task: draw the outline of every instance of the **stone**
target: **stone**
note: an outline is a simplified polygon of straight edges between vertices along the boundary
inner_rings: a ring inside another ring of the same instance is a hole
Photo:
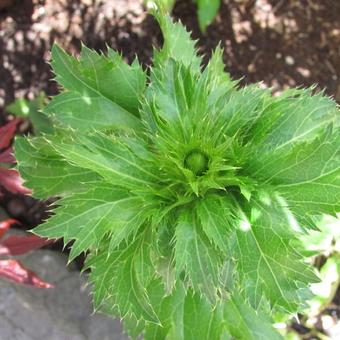
[[[57,252],[48,250],[39,250],[20,258],[24,265],[35,272],[44,280],[56,286],[50,289],[41,289],[14,284],[4,279],[0,279],[0,340],[60,340],[64,339],[81,340],[124,340],[129,338],[123,332],[119,321],[100,314],[93,314],[90,295],[90,287],[86,285],[85,274],[81,275],[73,266],[66,266],[67,260],[66,256]]]

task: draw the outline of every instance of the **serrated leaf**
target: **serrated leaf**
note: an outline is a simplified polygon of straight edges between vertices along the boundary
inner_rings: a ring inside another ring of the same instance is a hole
[[[67,135],[63,133],[63,138],[58,137],[53,140],[52,146],[64,159],[75,166],[84,168],[92,171],[103,177],[106,181],[114,185],[121,186],[128,188],[137,188],[141,186],[150,186],[158,179],[156,175],[147,168],[147,164],[152,162],[152,158],[146,159],[142,159],[145,155],[142,150],[145,145],[141,139],[138,145],[133,145],[133,137],[128,145],[126,144],[124,138],[120,139],[119,137],[105,135],[97,132],[87,136]]]
[[[140,237],[126,247],[116,251],[107,257],[107,249],[103,248],[101,252],[92,257],[88,260],[87,267],[91,269],[90,280],[94,285],[94,302],[95,308],[100,308],[104,301],[108,300],[108,308],[112,310],[117,306],[121,316],[132,315],[138,320],[142,318],[150,323],[161,324],[151,304],[144,285],[152,280],[154,270],[146,270],[150,274],[145,277],[145,271],[140,272],[140,261],[146,260],[145,266],[151,266],[151,262],[147,259],[150,251],[148,244],[144,242],[145,230]],[[135,262],[138,257],[139,263]]]
[[[139,115],[138,111],[140,95],[144,92],[146,85],[146,75],[136,59],[130,66],[123,59],[121,55],[109,48],[107,52],[107,57],[99,54],[83,45],[82,47],[80,60],[83,72],[82,72],[90,84],[106,97],[119,105],[129,112],[130,112],[137,116]]]
[[[219,256],[207,241],[199,228],[199,227],[194,214],[189,211],[183,211],[179,217],[175,233],[175,263],[176,273],[178,278],[184,270],[195,290],[205,295],[212,303],[216,302],[217,295],[216,288],[218,285],[218,280],[220,260]]]
[[[71,260],[81,253],[89,249],[93,246],[98,247],[100,241],[108,234],[112,233],[112,240],[116,240],[115,245],[127,238],[133,233],[138,231],[138,229],[146,217],[142,218],[137,221],[135,218],[139,211],[142,203],[139,198],[128,195],[127,191],[115,188],[108,184],[98,183],[95,187],[85,192],[79,193],[65,198],[58,201],[58,207],[54,210],[56,214],[47,221],[34,229],[35,233],[41,236],[52,238],[58,238],[63,237],[65,243],[75,239],[71,252]],[[133,227],[125,228],[129,225],[134,221]]]
[[[252,160],[252,164],[251,171],[254,177],[264,178],[263,182],[276,185],[277,189],[287,201],[287,205],[300,215],[305,214],[313,215],[323,213],[331,214],[335,215],[340,209],[340,138],[339,134],[331,131],[326,131],[312,142],[299,144],[288,150],[275,151],[274,155],[271,153],[267,153]]]
[[[161,286],[155,291],[150,292],[150,296],[154,299],[154,304],[158,306],[157,311],[160,316],[162,326],[152,324],[146,326],[145,340],[171,339],[175,340],[186,340],[207,339],[211,340],[230,339],[226,336],[223,321],[223,312],[220,306],[214,307],[206,300],[190,290],[186,293],[186,289],[182,284],[178,283],[171,295],[161,300],[162,292]]]
[[[88,186],[98,181],[100,178],[97,174],[89,170],[79,167],[72,166],[60,157],[53,148],[49,146],[43,138],[35,138],[31,140],[17,137],[15,147],[15,154],[19,161],[18,168],[28,188],[34,188],[34,196],[40,198],[45,198],[51,196],[66,196],[75,192],[87,190]]]
[[[233,136],[236,134],[243,136],[247,136],[250,129],[252,132],[252,126],[257,120],[262,113],[263,105],[265,105],[265,101],[269,94],[268,90],[260,88],[256,85],[250,85],[237,91],[231,92],[229,96],[225,96],[224,107],[221,109],[223,117],[227,120],[225,131],[229,136]]]
[[[252,199],[252,206],[249,216],[249,220],[245,215],[240,220],[239,230],[236,233],[236,260],[238,267],[238,272],[241,278],[241,284],[245,290],[247,296],[253,305],[257,306],[264,295],[272,305],[289,313],[296,311],[301,304],[299,290],[306,287],[310,283],[318,280],[309,265],[305,264],[297,246],[297,239],[295,235],[296,231],[293,231],[290,218],[284,208],[280,208],[276,198],[268,195],[264,195]]]
[[[206,235],[210,240],[213,243],[223,252],[227,254],[229,247],[229,242],[228,238],[230,231],[233,227],[234,220],[232,216],[233,212],[233,206],[232,202],[227,199],[224,199],[218,196],[214,196],[210,195],[204,200],[200,201],[197,208],[197,212],[201,222],[202,228]]]
[[[184,339],[184,325],[183,321],[184,313],[185,289],[182,283],[178,282],[171,295],[164,298],[164,289],[160,281],[157,285],[153,286],[151,290],[149,288],[149,293],[152,304],[154,305],[161,321],[161,325],[151,324],[146,324],[145,338],[146,340],[167,339],[177,339],[179,340]]]
[[[223,61],[223,49],[218,45],[213,52],[207,66],[202,73],[202,78],[205,78],[209,85],[208,86],[211,90],[213,89],[215,91],[211,91],[214,95],[209,99],[216,105],[216,101],[226,96],[232,88],[233,88],[237,85],[238,81],[232,80],[229,73],[225,72],[225,65]]]
[[[193,92],[195,84],[194,85],[195,80],[192,75],[189,69],[177,63],[171,58],[168,63],[163,68],[154,74],[154,80],[148,90],[148,95],[150,100],[154,100],[154,104],[160,116],[167,121],[173,122],[177,122],[180,128],[184,129],[185,124],[189,117],[185,118],[184,115],[187,116],[190,110],[190,103],[188,102],[189,94]]]
[[[244,302],[238,294],[233,294],[224,305],[224,316],[229,332],[235,339],[244,340],[278,340],[283,339],[279,333],[274,330],[269,320]]]
[[[320,135],[325,130],[328,125],[332,124],[337,128],[340,123],[340,115],[335,102],[319,93],[312,96],[312,89],[291,89],[284,92],[280,97],[274,98],[269,98],[263,107],[263,112],[252,129],[252,142],[256,147],[259,155],[265,151],[272,151],[276,152],[282,149],[294,147],[297,143],[310,142]]]
[[[93,129],[95,127],[105,126],[109,128],[113,127],[134,129],[140,127],[140,123],[133,114],[136,114],[138,103],[138,98],[144,90],[145,86],[145,75],[141,68],[136,64],[131,67],[127,65],[117,56],[106,57],[83,47],[81,59],[79,61],[75,58],[68,55],[58,45],[54,45],[52,51],[52,65],[58,82],[71,92],[57,96],[45,110],[46,113],[54,113],[57,119],[65,124],[69,124],[75,128]],[[87,124],[85,122],[86,118],[82,116],[84,108],[86,108]],[[112,91],[111,85],[119,87],[116,91]],[[83,122],[78,128],[77,120]],[[124,93],[124,96],[118,95]],[[92,116],[89,114],[92,110]],[[122,71],[125,75],[123,78]]]
[[[47,107],[43,110],[46,114],[55,116],[58,121],[66,125],[80,130],[105,129],[109,129],[118,128],[123,129],[129,127],[129,128],[138,129],[141,127],[139,121],[133,115],[129,114],[113,102],[98,95],[81,94],[76,92],[64,92],[54,97]]]
[[[154,15],[160,26],[164,39],[164,43],[162,49],[154,52],[154,66],[158,68],[164,67],[169,60],[172,59],[183,64],[187,67],[190,67],[197,72],[200,70],[201,58],[197,56],[197,54],[194,41],[190,39],[190,34],[180,23],[176,23],[168,16],[156,12]]]
[[[199,338],[206,339],[218,340],[222,338],[223,326],[223,317],[222,312],[219,305],[213,307],[211,304],[202,297],[189,291],[187,295],[185,300],[184,311],[184,340],[194,340]]]

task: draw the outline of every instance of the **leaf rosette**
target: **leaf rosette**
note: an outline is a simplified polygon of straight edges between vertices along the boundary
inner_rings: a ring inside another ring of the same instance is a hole
[[[271,327],[269,316],[272,311],[296,313],[309,295],[308,285],[318,279],[302,253],[299,236],[314,226],[314,217],[319,214],[334,214],[339,211],[339,111],[334,101],[311,89],[288,90],[274,97],[269,90],[256,85],[241,87],[224,70],[221,49],[217,47],[205,69],[196,51],[194,42],[181,24],[172,22],[170,18],[156,13],[164,38],[164,46],[155,52],[153,65],[147,74],[136,60],[129,66],[118,53],[108,48],[107,55],[99,54],[83,46],[79,59],[69,56],[56,44],[52,51],[52,64],[57,80],[66,90],[53,98],[44,111],[54,122],[54,133],[31,138],[18,138],[15,149],[20,171],[36,197],[59,196],[53,216],[33,231],[40,236],[51,238],[63,238],[66,244],[72,241],[70,261],[83,252],[87,252],[86,268],[90,269],[89,279],[93,286],[94,308],[123,318],[131,336],[143,334],[146,339],[275,339],[280,337]]]

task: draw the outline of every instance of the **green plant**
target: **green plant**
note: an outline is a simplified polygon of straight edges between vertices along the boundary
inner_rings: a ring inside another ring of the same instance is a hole
[[[51,123],[49,119],[42,111],[46,105],[48,101],[45,92],[41,92],[32,100],[27,100],[23,98],[16,99],[15,101],[6,107],[6,111],[18,117],[25,118],[29,118],[32,124],[35,136],[44,133],[51,133],[53,132]]]
[[[51,238],[63,238],[66,244],[72,241],[70,261],[83,252],[87,252],[86,268],[90,269],[90,281],[93,285],[94,309],[122,317],[129,332],[134,337],[143,332],[145,339],[250,339],[279,339],[279,334],[271,327],[270,316],[273,311],[296,313],[309,295],[309,284],[319,280],[301,251],[300,235],[314,227],[314,216],[322,213],[335,214],[340,209],[339,190],[339,111],[335,102],[319,93],[314,95],[312,89],[292,89],[274,98],[269,90],[253,85],[242,88],[225,73],[221,48],[216,48],[207,67],[203,70],[193,42],[181,24],[172,22],[167,15],[155,13],[164,35],[164,46],[155,52],[150,74],[146,74],[136,60],[128,66],[119,54],[109,48],[106,56],[82,46],[80,60],[68,55],[56,44],[52,51],[52,65],[58,81],[66,90],[52,99],[44,111],[54,119],[55,133],[16,141],[16,153],[20,171],[35,196],[44,198],[53,195],[61,197],[52,217],[33,231],[40,236]]]
[[[210,25],[216,16],[220,7],[221,0],[192,0],[197,6],[197,13],[199,25],[202,32],[205,32],[208,25]],[[175,0],[145,0],[146,4],[151,7],[155,6],[162,7],[166,11],[170,12],[175,4]]]

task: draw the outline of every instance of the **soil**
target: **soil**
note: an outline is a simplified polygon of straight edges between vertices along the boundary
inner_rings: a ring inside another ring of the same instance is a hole
[[[223,0],[218,17],[204,35],[199,31],[195,6],[191,0],[178,0],[173,11],[175,17],[182,20],[198,40],[199,51],[207,57],[220,42],[225,51],[224,57],[228,70],[234,78],[243,78],[244,83],[262,82],[277,92],[289,86],[310,86],[315,84],[340,101],[340,20],[340,2],[336,0]],[[18,97],[32,98],[42,90],[49,95],[55,94],[58,90],[48,63],[51,44],[56,41],[69,52],[78,53],[82,41],[90,47],[99,50],[105,50],[105,44],[120,51],[127,60],[131,61],[136,55],[145,66],[150,64],[153,46],[161,44],[161,34],[153,18],[145,14],[140,0],[13,0],[7,2],[11,4],[0,10],[0,120],[4,120],[4,107]]]
[[[340,103],[340,0],[223,0],[218,16],[205,34],[200,32],[196,15],[196,7],[191,0],[178,0],[173,11],[174,17],[181,20],[198,40],[198,47],[206,63],[213,49],[220,43],[224,50],[224,57],[226,68],[234,78],[242,78],[243,83],[263,82],[265,86],[272,87],[274,92],[279,92],[288,87],[295,86],[307,87],[315,84]],[[8,119],[5,107],[15,99],[23,97],[32,99],[41,91],[45,91],[49,96],[58,93],[58,85],[52,80],[53,76],[49,65],[50,49],[55,40],[70,53],[78,54],[82,42],[93,49],[105,51],[106,44],[115,49],[119,50],[127,61],[131,62],[137,56],[146,68],[151,62],[153,46],[160,46],[162,39],[159,29],[153,18],[146,14],[139,0],[0,0],[0,125]],[[48,202],[40,202],[26,196],[7,194],[0,199],[0,204],[10,216],[16,218],[28,228],[35,226],[48,216],[47,210]]]

